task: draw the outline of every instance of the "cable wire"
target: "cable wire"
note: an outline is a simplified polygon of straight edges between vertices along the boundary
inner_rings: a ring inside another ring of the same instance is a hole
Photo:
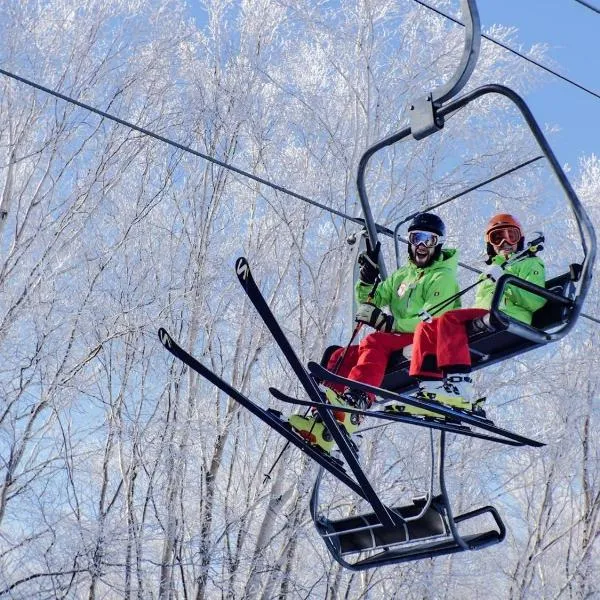
[[[507,45],[483,33],[480,36],[525,60],[572,85],[593,96],[600,99],[600,93],[595,92],[559,73],[553,70],[539,62],[521,53]],[[457,19],[437,8],[430,5],[422,0],[414,0],[415,2],[449,20],[464,27],[463,23]],[[587,6],[592,9],[597,10],[591,6]]]
[[[104,118],[139,132],[152,138],[213,163],[276,190],[308,203],[314,206],[357,224],[364,225],[364,219],[353,217],[279,185],[245,171],[239,168],[182,144],[102,110],[77,100],[64,94],[1,68],[0,73],[14,80],[18,81],[43,92],[96,114]],[[514,171],[539,159],[541,157],[536,157],[482,183],[482,185]],[[393,237],[394,232],[380,225],[377,230]],[[478,185],[456,195],[451,199],[455,199],[479,186]],[[581,312],[580,315],[600,324],[600,321]],[[476,269],[465,265],[460,265],[472,271],[481,272]],[[441,202],[438,206],[450,200],[448,199]]]
[[[585,1],[586,0],[574,0],[577,2],[599,14],[600,14],[600,9],[594,6],[590,3]]]
[[[170,139],[145,128],[120,118],[112,114],[99,109],[35,82],[1,68],[0,73],[6,76],[29,86],[98,115],[106,119],[117,123],[183,151],[191,154],[267,186],[271,188],[289,195],[322,209],[328,210],[342,216],[344,215],[307,197],[258,176],[254,175],[235,166]]]

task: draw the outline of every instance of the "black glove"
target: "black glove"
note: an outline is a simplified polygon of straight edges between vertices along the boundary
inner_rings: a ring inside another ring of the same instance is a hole
[[[368,239],[367,241],[367,250],[358,256],[358,263],[360,267],[359,277],[362,282],[368,284],[374,284],[379,274],[378,258],[381,244],[377,242],[375,249],[371,249]]]
[[[357,312],[355,317],[355,321],[367,324],[380,331],[385,332],[391,332],[393,328],[394,319],[392,315],[387,314],[374,305],[369,303],[363,303],[358,306]]]

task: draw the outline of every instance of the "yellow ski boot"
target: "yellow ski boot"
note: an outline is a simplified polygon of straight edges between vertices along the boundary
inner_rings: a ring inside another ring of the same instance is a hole
[[[318,415],[307,417],[298,414],[289,416],[288,422],[297,433],[311,444],[320,448],[323,452],[330,454],[335,442],[331,434]],[[343,394],[339,394],[328,388],[325,393],[328,403],[334,406],[347,407],[354,407],[364,409],[368,407],[368,400],[365,393],[353,391],[348,391]],[[363,419],[360,415],[334,410],[333,414],[335,418],[343,427],[349,437],[357,430]]]

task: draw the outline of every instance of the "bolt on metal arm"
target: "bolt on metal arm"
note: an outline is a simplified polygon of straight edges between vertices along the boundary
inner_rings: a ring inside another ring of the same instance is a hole
[[[411,132],[414,139],[419,140],[428,136],[442,128],[444,123],[443,118],[437,114],[437,109],[441,107],[443,103],[456,95],[465,86],[473,71],[479,56],[481,37],[481,28],[479,15],[475,0],[461,0],[463,18],[465,22],[465,35],[463,53],[459,65],[451,79],[443,85],[429,93],[414,100],[410,106],[410,114]]]

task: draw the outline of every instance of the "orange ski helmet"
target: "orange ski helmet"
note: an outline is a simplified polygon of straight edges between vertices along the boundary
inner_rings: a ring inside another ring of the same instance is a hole
[[[487,254],[491,257],[497,255],[491,242],[490,235],[493,231],[501,229],[513,229],[518,238],[517,243],[517,251],[521,251],[524,246],[524,241],[523,230],[518,220],[512,215],[506,213],[502,213],[494,216],[490,219],[486,227],[484,239],[487,247]]]

